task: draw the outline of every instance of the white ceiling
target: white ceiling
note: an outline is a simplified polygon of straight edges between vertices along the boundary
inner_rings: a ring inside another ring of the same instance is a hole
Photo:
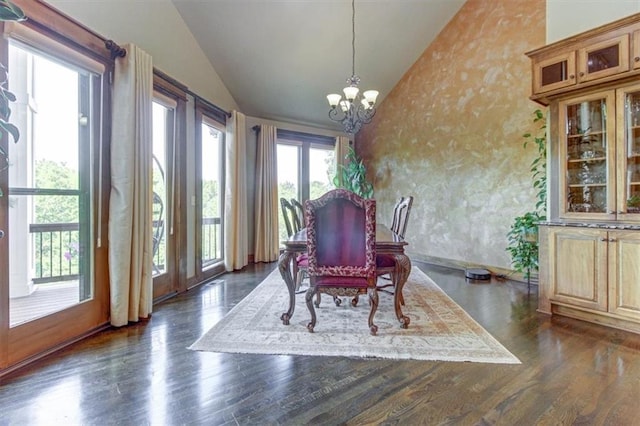
[[[340,128],[328,118],[327,93],[340,93],[351,73],[351,2],[347,0],[172,0],[175,6],[242,111],[247,115],[274,120],[304,124],[331,129]],[[375,89],[380,92],[379,104],[463,4],[465,0],[355,0],[356,52],[356,74],[361,77],[360,90]]]

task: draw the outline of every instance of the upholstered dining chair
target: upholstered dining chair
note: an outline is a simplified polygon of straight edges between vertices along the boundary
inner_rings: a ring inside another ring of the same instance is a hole
[[[378,295],[376,289],[376,273],[375,262],[376,256],[375,241],[376,223],[375,218],[376,202],[372,199],[365,199],[346,189],[336,189],[326,193],[318,199],[306,201],[305,206],[308,258],[308,273],[310,280],[310,286],[305,295],[305,300],[311,315],[311,320],[306,327],[312,333],[316,324],[316,314],[313,300],[316,295],[324,293],[334,296],[352,296],[368,293],[370,305],[368,324],[371,334],[376,335],[378,328],[373,321],[378,304]]]
[[[390,227],[391,231],[404,239],[406,231],[409,216],[413,201],[413,195],[406,197],[401,197],[394,207],[393,214],[392,223]],[[396,286],[393,281],[395,266],[395,260],[394,256],[381,254],[376,257],[376,270],[378,276],[382,276],[387,279],[391,279],[391,283],[379,285],[377,287],[378,291],[383,291],[392,294],[394,293],[385,289]],[[400,303],[404,306],[404,300],[402,294],[400,294]]]
[[[281,211],[287,232],[289,238],[301,229],[301,221],[293,204],[285,198],[280,198]],[[295,291],[298,291],[306,272],[308,264],[307,253],[300,253],[295,258],[293,262],[293,276],[295,277],[296,285]]]

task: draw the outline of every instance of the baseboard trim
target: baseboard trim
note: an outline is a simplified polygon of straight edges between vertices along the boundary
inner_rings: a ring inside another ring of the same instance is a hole
[[[409,257],[413,260],[435,265],[463,271],[472,268],[486,269],[491,273],[492,277],[508,279],[514,281],[522,282],[526,284],[527,280],[523,274],[513,270],[494,266],[458,260],[425,255],[408,252]],[[537,272],[531,274],[531,285],[538,285],[538,276]]]

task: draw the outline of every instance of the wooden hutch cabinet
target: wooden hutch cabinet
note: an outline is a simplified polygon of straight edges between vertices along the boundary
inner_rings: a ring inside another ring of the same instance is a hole
[[[532,61],[532,99],[549,107],[548,124],[548,221],[539,225],[540,262],[539,279],[539,311],[582,319],[640,333],[640,13],[629,17],[527,53]]]

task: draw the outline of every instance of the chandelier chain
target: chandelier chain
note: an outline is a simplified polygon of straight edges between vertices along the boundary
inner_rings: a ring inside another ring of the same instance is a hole
[[[355,76],[355,0],[352,0],[352,76]]]

